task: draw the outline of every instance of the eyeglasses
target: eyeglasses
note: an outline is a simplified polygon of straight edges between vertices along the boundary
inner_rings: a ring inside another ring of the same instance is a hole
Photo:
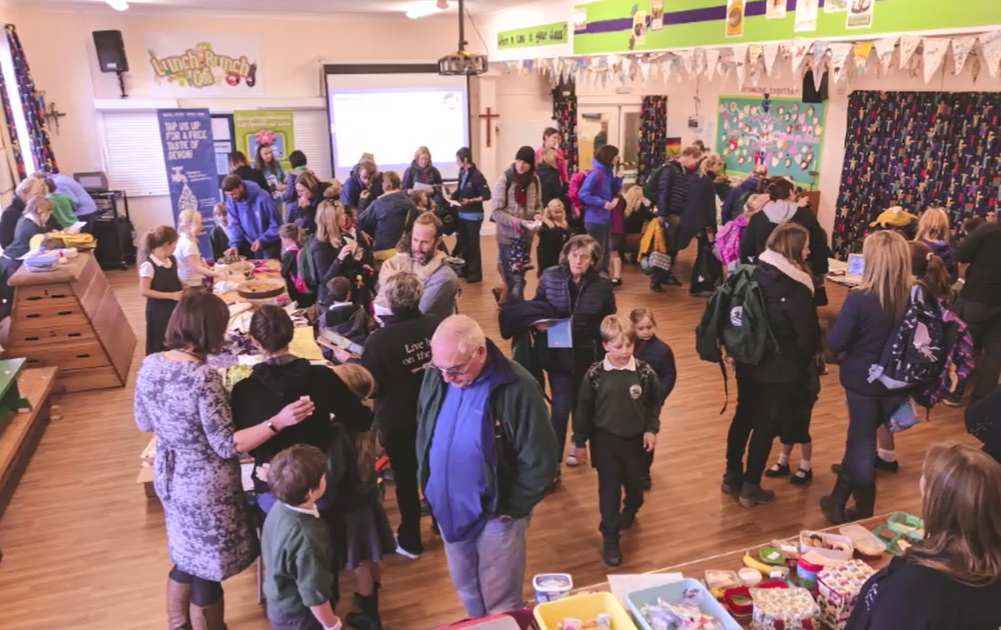
[[[465,373],[467,369],[479,351],[479,348],[472,353],[465,363],[459,366],[450,368],[442,368],[431,362],[428,365],[442,374],[442,376],[449,377],[457,377]]]

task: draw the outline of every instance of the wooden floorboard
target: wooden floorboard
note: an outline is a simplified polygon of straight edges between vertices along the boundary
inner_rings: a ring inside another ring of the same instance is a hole
[[[144,345],[144,307],[134,270],[107,274],[139,341],[128,385],[122,389],[69,394],[56,398],[64,417],[49,426],[0,524],[0,546],[4,554],[0,569],[0,626],[5,630],[37,630],[60,627],[78,630],[123,630],[165,627],[164,584],[170,565],[161,508],[135,482],[140,453],[149,438],[136,430],[132,414],[133,383]],[[638,268],[629,266],[616,296],[620,313],[642,305],[655,310],[662,338],[673,347],[680,368],[677,387],[665,406],[653,477],[654,487],[634,527],[623,538],[625,561],[619,572],[644,572],[825,525],[816,503],[834,482],[828,467],[842,456],[846,425],[845,402],[835,366],[822,380],[822,392],[813,417],[815,479],[811,487],[801,489],[784,482],[764,482],[778,493],[774,504],[746,511],[718,490],[724,462],[725,437],[736,396],[732,379],[729,412],[719,415],[725,397],[718,367],[697,360],[692,335],[705,301],[689,298],[685,287],[653,295]],[[537,508],[529,534],[528,574],[558,571],[572,573],[577,586],[604,581],[606,570],[599,557],[596,476],[589,467],[564,472],[562,487]],[[386,562],[382,602],[387,629],[422,630],[464,618],[462,609],[449,578],[441,546],[424,523],[427,552],[416,562],[393,558]],[[929,444],[951,439],[967,441],[960,411],[939,407],[929,421],[902,435],[897,444],[902,469],[897,475],[880,474],[876,512],[921,510],[918,483],[923,453]],[[263,630],[269,626],[257,601],[253,568],[225,583],[228,626],[235,630]],[[499,340],[496,311],[489,289],[498,281],[495,267],[488,263],[483,284],[463,286],[460,309],[475,318],[507,352],[509,345]],[[492,237],[484,236],[485,261],[496,255]],[[831,287],[832,303],[841,304],[845,290]],[[387,494],[387,510],[396,522],[392,491]],[[533,272],[527,295],[534,295],[536,283]]]

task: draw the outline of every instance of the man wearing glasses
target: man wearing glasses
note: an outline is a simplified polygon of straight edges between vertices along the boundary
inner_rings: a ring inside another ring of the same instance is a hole
[[[431,339],[431,369],[426,370],[419,398],[417,450],[419,477],[426,497],[438,522],[453,581],[470,619],[524,608],[523,587],[526,557],[526,534],[533,508],[542,499],[558,473],[559,451],[538,383],[523,367],[507,359],[485,335],[479,325],[466,315],[455,315],[444,320]]]

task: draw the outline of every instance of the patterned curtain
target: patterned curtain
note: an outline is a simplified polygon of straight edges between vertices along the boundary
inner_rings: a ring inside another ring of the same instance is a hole
[[[969,216],[998,210],[1001,184],[1001,93],[977,92],[956,93],[855,91],[850,98],[843,170],[833,240],[834,252],[843,259],[848,253],[861,251],[861,241],[870,230],[869,223],[887,208],[898,205],[917,215],[929,206],[938,205],[947,208],[954,228]]]
[[[641,124],[639,142],[639,159],[637,184],[644,185],[648,174],[665,162],[667,145],[667,96],[645,96],[642,103],[641,116]]]
[[[15,159],[15,163],[17,170],[18,180],[22,180],[27,177],[27,174],[17,133],[10,101],[7,94],[6,87],[6,83],[2,72],[0,72],[0,103],[2,105],[8,133],[11,143],[11,148]]]
[[[557,121],[562,137],[562,145],[568,173],[573,173],[577,171],[579,162],[579,151],[577,133],[577,99],[575,95],[569,96],[559,96],[554,94],[554,117]]]
[[[37,167],[51,173],[58,173],[59,169],[51,145],[46,127],[44,99],[38,93],[31,77],[25,54],[14,25],[6,25],[5,30],[13,61],[15,78],[31,142],[32,156]],[[3,93],[2,100],[14,148],[19,174],[24,177],[25,166],[23,161],[22,150],[18,145],[11,109],[2,77],[0,77],[0,89]]]

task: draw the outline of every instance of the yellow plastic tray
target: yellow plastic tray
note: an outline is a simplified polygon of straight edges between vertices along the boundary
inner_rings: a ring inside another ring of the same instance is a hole
[[[614,596],[609,593],[594,593],[596,594],[580,595],[542,604],[534,608],[534,617],[541,630],[556,630],[558,624],[568,617],[580,620],[585,623],[597,618],[599,614],[608,614],[612,616],[614,630],[637,630],[630,616]]]

